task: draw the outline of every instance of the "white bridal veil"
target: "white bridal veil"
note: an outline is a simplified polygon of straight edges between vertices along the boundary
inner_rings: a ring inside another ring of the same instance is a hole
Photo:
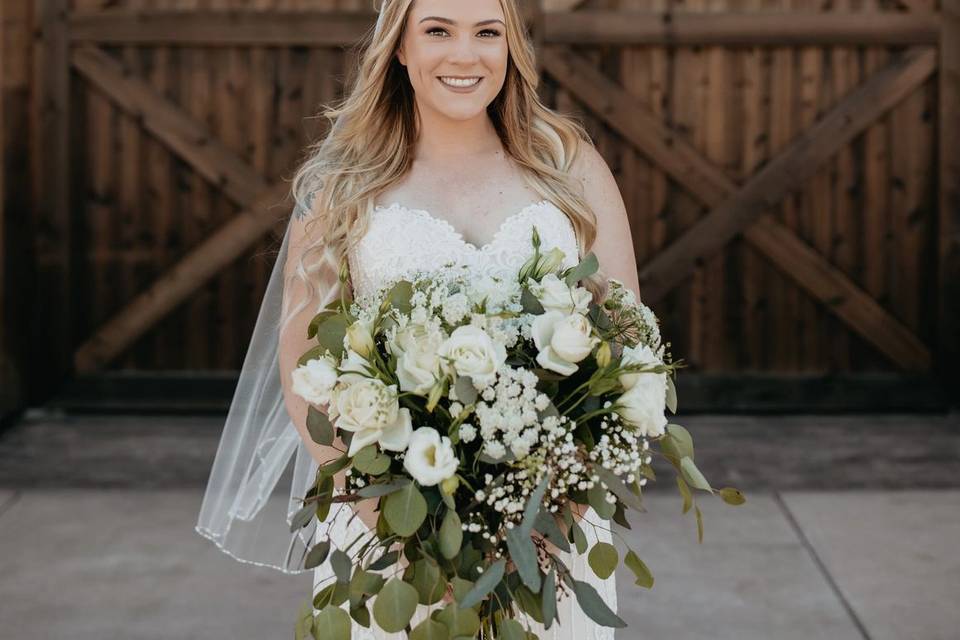
[[[195,528],[197,532],[213,541],[225,552],[239,561],[274,568],[287,573],[301,573],[303,557],[319,533],[317,519],[295,533],[290,533],[290,521],[301,506],[300,500],[314,483],[317,466],[287,413],[282,392],[278,355],[284,272],[290,233],[289,220],[282,243],[272,270],[221,437]],[[298,205],[291,221],[302,212]]]

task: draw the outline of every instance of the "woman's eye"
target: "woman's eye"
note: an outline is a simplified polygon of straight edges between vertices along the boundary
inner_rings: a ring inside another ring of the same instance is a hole
[[[426,32],[428,35],[432,35],[436,33],[437,32],[446,34],[446,30],[439,27],[431,27],[433,28],[429,28]]]
[[[486,29],[482,31],[481,30],[480,34],[491,34],[483,37],[496,37],[500,35],[500,31],[493,29]]]

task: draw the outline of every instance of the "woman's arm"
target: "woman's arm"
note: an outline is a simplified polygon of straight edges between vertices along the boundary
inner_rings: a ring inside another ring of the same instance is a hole
[[[592,145],[583,144],[571,172],[582,186],[584,199],[594,212],[597,219],[597,236],[591,249],[598,258],[602,276],[619,280],[640,299],[638,273],[631,231],[625,206],[616,181],[604,159]]]
[[[292,392],[292,375],[300,356],[315,345],[314,341],[307,338],[307,327],[320,308],[339,296],[341,287],[338,277],[338,266],[329,254],[323,268],[312,275],[316,288],[313,300],[303,309],[293,316],[279,338],[279,362],[284,401],[288,413],[312,457],[321,464],[339,457],[346,448],[338,437],[332,446],[324,446],[313,441],[306,426],[306,421],[309,405],[303,398]],[[293,309],[308,296],[306,286],[302,279],[295,274],[305,249],[315,241],[308,231],[305,218],[295,218],[290,223],[287,258],[284,267],[283,308]],[[373,510],[373,501],[366,500],[353,505],[360,519],[371,529],[375,527],[377,515]],[[345,471],[340,471],[334,478],[336,486],[342,488],[345,483]],[[321,406],[320,410],[326,413],[327,407]]]

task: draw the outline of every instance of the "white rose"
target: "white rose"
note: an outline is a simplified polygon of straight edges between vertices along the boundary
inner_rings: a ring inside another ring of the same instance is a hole
[[[666,393],[666,374],[643,373],[633,384],[614,404],[613,408],[624,421],[636,427],[641,436],[654,437],[664,434],[667,419],[665,415]]]
[[[423,486],[433,486],[455,475],[460,462],[453,448],[449,437],[440,435],[436,430],[430,427],[420,427],[412,433],[407,451],[404,458],[404,467],[417,482]]]
[[[425,326],[412,324],[399,331],[392,342],[391,351],[398,356],[396,369],[401,390],[415,393],[425,397],[444,371],[443,361],[440,357],[439,350],[445,336],[442,332],[428,330]]]
[[[388,385],[377,379],[360,379],[352,382],[335,394],[335,423],[338,428],[353,432],[348,455],[353,456],[362,448],[377,441],[385,450],[402,451],[407,447],[412,430],[411,416],[408,409],[399,407],[396,385]]]
[[[456,328],[440,346],[439,355],[449,360],[458,375],[470,376],[475,383],[485,386],[494,383],[497,372],[506,360],[506,348],[501,344],[497,343],[482,329],[474,325],[467,325]]]
[[[549,273],[538,283],[532,283],[530,287],[531,291],[537,298],[546,311],[559,311],[565,314],[584,313],[588,311],[592,296],[588,290],[579,286],[571,288],[554,273]]]
[[[319,405],[330,402],[330,394],[337,380],[338,375],[335,364],[327,358],[310,359],[305,365],[298,366],[292,373],[292,392],[301,397],[309,403]]]
[[[579,368],[575,363],[584,359],[600,339],[592,335],[592,328],[586,317],[578,313],[567,315],[559,311],[549,311],[534,318],[532,325],[531,332],[538,351],[537,362],[546,369],[565,375],[571,375]]]
[[[647,365],[650,367],[663,364],[653,351],[646,344],[639,344],[635,347],[624,347],[620,361],[621,365]],[[646,377],[656,375],[651,373],[639,372],[629,372],[621,374],[618,378],[625,390],[630,390],[641,377]]]

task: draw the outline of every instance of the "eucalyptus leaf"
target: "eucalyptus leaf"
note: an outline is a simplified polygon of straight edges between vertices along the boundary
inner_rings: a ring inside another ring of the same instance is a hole
[[[521,294],[520,302],[524,313],[535,315],[540,315],[546,311],[539,300],[528,287],[523,287]]]
[[[461,608],[455,603],[448,603],[446,607],[435,614],[435,619],[445,625],[450,636],[454,638],[459,636],[474,637],[480,629],[480,620],[478,614],[471,608]]]
[[[350,617],[354,619],[357,623],[366,628],[370,628],[371,620],[370,612],[366,605],[361,604],[350,608]]]
[[[317,501],[315,504],[315,512],[317,517],[321,522],[326,520],[330,510],[335,486],[333,477],[329,475],[323,474],[318,482]]]
[[[738,489],[731,487],[721,488],[719,492],[724,502],[735,506],[744,504],[746,500],[744,494]]]
[[[693,503],[692,495],[688,485],[682,476],[676,476],[676,478],[679,490],[683,499],[682,512],[684,515],[690,509]]]
[[[586,552],[588,547],[588,543],[585,534],[579,524],[575,522],[571,527],[571,533],[578,553],[582,554]]]
[[[320,467],[318,471],[322,475],[333,477],[337,473],[350,465],[351,459],[345,454],[340,457]]]
[[[671,423],[666,426],[666,431],[670,439],[674,440],[677,457],[681,458],[685,456],[695,459],[694,446],[692,437],[688,430],[680,425]]]
[[[349,584],[351,607],[357,607],[363,595],[376,595],[382,588],[385,582],[384,578],[378,574],[360,569],[354,572]]]
[[[411,536],[415,533],[426,518],[427,510],[427,503],[423,496],[412,481],[398,491],[390,494],[385,498],[384,514],[387,522],[393,531],[400,536],[405,537]]]
[[[290,532],[293,533],[307,525],[311,521],[316,511],[314,504],[309,504],[299,509],[292,519],[290,526]]]
[[[647,588],[652,588],[654,581],[652,574],[647,566],[637,555],[633,550],[629,550],[624,559],[624,564],[632,570],[636,578],[635,585]]]
[[[462,607],[472,607],[480,602],[499,584],[503,577],[506,563],[505,559],[501,558],[486,568],[474,584],[473,588],[466,594],[460,602]]]
[[[694,506],[694,511],[696,516],[696,520],[698,533],[698,543],[703,543],[703,535],[704,531],[703,526],[702,514],[698,506]]]
[[[707,491],[713,491],[707,480],[702,474],[695,464],[692,458],[686,456],[681,459],[680,464],[681,471],[686,481],[695,488]]]
[[[364,498],[370,498],[386,496],[400,490],[411,482],[407,479],[398,479],[390,482],[369,484],[357,490],[357,494]]]
[[[325,561],[330,549],[330,540],[324,540],[313,546],[305,558],[304,569],[314,569]]]
[[[444,558],[449,559],[456,557],[460,550],[463,539],[463,533],[461,520],[455,510],[448,509],[443,519],[439,533],[440,551]]]
[[[372,448],[374,453],[372,456],[366,456],[361,460],[354,459],[354,466],[361,472],[376,476],[388,471],[390,464],[390,457],[379,452],[373,444],[364,449],[367,449]],[[358,455],[365,450],[361,450]]]
[[[425,605],[434,604],[442,599],[446,590],[447,582],[438,565],[424,557],[407,566],[403,575],[404,580],[413,586],[418,594],[418,603]]]
[[[674,381],[670,373],[666,374],[666,406],[672,414],[677,414],[677,394]]]
[[[520,527],[521,531],[525,537],[529,537],[533,529],[537,515],[542,506],[544,496],[550,481],[550,473],[546,472],[535,489],[531,493],[526,504],[522,521]]]
[[[592,547],[588,555],[588,563],[596,575],[600,578],[605,580],[614,572],[619,562],[619,555],[616,549],[613,545],[606,542],[598,541]]]
[[[349,614],[340,607],[332,605],[328,605],[321,610],[315,618],[312,633],[317,640],[351,640],[351,635],[352,623]]]
[[[569,552],[571,549],[563,533],[557,524],[555,517],[545,509],[541,507],[540,511],[535,522],[535,529],[541,533],[548,540],[563,551]]]
[[[551,568],[550,572],[545,577],[541,593],[541,598],[544,628],[549,630],[553,621],[556,617],[556,578],[555,569]]]
[[[589,504],[600,517],[607,520],[611,518],[615,511],[615,505],[606,501],[607,490],[598,482],[591,488],[587,492]]]
[[[575,266],[574,266],[566,276],[565,281],[567,285],[572,287],[576,285],[579,281],[589,277],[596,273],[599,268],[599,262],[596,255],[591,251]]]
[[[579,605],[585,614],[601,626],[618,628],[622,628],[628,625],[611,610],[599,595],[594,587],[588,583],[574,579],[565,573],[566,582],[573,590]]]
[[[472,581],[462,578],[458,576],[454,576],[450,582],[452,586],[454,598],[458,603],[461,603],[464,596],[473,588],[474,584]]]
[[[409,623],[416,609],[418,602],[417,589],[400,579],[395,578],[388,581],[374,600],[373,605],[374,619],[381,629],[389,633],[397,633],[403,630]]]
[[[335,314],[324,319],[318,324],[316,337],[322,350],[329,350],[333,357],[339,361],[344,352],[343,340],[348,326],[352,323],[351,319],[345,315],[341,314]]]
[[[322,445],[329,446],[333,444],[335,435],[333,427],[327,415],[313,406],[309,404],[306,424],[309,434],[314,442]]]
[[[499,634],[498,639],[507,640],[526,640],[526,632],[523,627],[516,619],[510,618],[505,618],[499,622]]]
[[[308,326],[307,333],[308,338],[311,339],[315,338],[319,325],[324,321],[330,317],[338,314],[338,311],[331,309],[327,309],[317,314],[311,321]]]
[[[295,640],[305,640],[312,634],[314,617],[313,616],[313,608],[309,600],[304,601],[298,614],[297,622],[295,626]]]
[[[349,583],[351,578],[352,564],[351,558],[343,551],[339,549],[334,549],[330,556],[330,564],[336,576],[337,582],[343,584]]]
[[[529,534],[526,534],[516,526],[507,530],[506,539],[511,558],[515,565],[523,582],[534,592],[539,592],[541,585],[541,578],[537,558],[537,552]]]
[[[375,571],[381,571],[393,566],[398,562],[400,555],[399,550],[392,550],[384,553],[369,565],[368,569]]]
[[[442,623],[430,618],[427,618],[420,622],[411,632],[408,636],[409,640],[449,640],[450,636],[447,627]]]
[[[514,591],[517,602],[522,610],[539,623],[543,624],[543,613],[540,599],[541,597],[539,593],[535,593],[529,589],[525,584],[519,584]]]
[[[413,293],[413,286],[411,282],[404,280],[400,280],[390,290],[386,298],[389,302],[389,304],[402,313],[408,315],[412,310],[411,300]]]
[[[478,397],[478,393],[470,376],[462,375],[457,377],[454,387],[455,393],[458,401],[465,406],[475,403]]]

